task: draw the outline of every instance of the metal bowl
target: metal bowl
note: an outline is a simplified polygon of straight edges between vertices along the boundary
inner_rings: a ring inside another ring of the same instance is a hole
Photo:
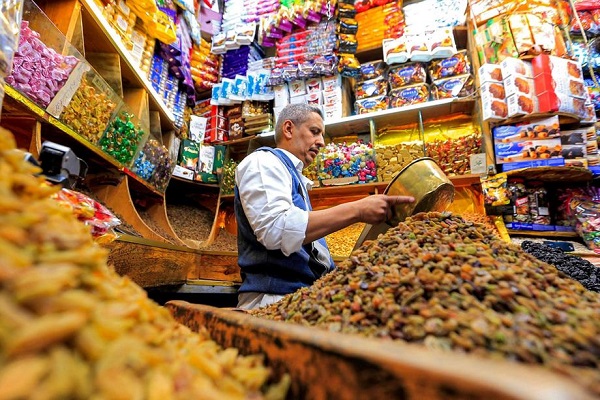
[[[416,200],[412,203],[402,203],[395,206],[390,220],[378,225],[366,225],[358,239],[354,249],[358,248],[364,241],[376,239],[379,234],[384,233],[390,228],[405,220],[409,216],[422,212],[437,211],[443,211],[454,201],[454,185],[431,157],[423,157],[413,161],[403,168],[386,187],[384,194],[391,195],[412,196]]]

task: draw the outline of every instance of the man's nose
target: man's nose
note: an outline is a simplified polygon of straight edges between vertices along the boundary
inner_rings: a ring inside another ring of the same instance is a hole
[[[322,132],[317,138],[316,145],[320,148],[325,146],[324,138],[324,134]]]

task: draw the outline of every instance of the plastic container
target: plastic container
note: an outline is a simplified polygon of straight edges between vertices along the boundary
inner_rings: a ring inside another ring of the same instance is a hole
[[[104,152],[110,155],[123,165],[130,167],[133,162],[134,157],[138,152],[143,147],[149,136],[149,127],[144,125],[140,121],[133,113],[125,103],[120,108],[115,114],[101,138],[98,145]]]

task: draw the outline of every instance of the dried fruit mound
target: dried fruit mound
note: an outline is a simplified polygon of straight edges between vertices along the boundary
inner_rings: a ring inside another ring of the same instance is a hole
[[[600,295],[585,289],[579,282],[569,279],[555,268],[528,255],[517,246],[501,241],[489,227],[448,213],[422,213],[408,219],[373,241],[366,242],[336,269],[313,284],[283,298],[280,302],[252,312],[255,316],[321,327],[328,330],[417,343],[430,347],[477,354],[484,356],[545,365],[574,377],[600,395]]]
[[[148,299],[144,290],[127,279],[119,276],[106,265],[107,253],[93,241],[89,228],[79,221],[71,211],[48,197],[58,189],[44,185],[44,179],[33,176],[40,171],[24,160],[24,154],[16,149],[13,136],[0,127],[0,399],[170,399],[217,399],[284,398],[289,380],[284,378],[280,385],[266,386],[271,371],[264,366],[262,356],[240,356],[235,348],[222,349],[204,333],[195,333],[175,321],[166,309]]]

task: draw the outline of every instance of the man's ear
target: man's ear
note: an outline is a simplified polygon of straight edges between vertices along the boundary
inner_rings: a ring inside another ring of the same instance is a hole
[[[293,122],[290,120],[286,120],[283,124],[283,133],[285,138],[290,139],[291,139],[292,135],[293,126],[294,126]]]

